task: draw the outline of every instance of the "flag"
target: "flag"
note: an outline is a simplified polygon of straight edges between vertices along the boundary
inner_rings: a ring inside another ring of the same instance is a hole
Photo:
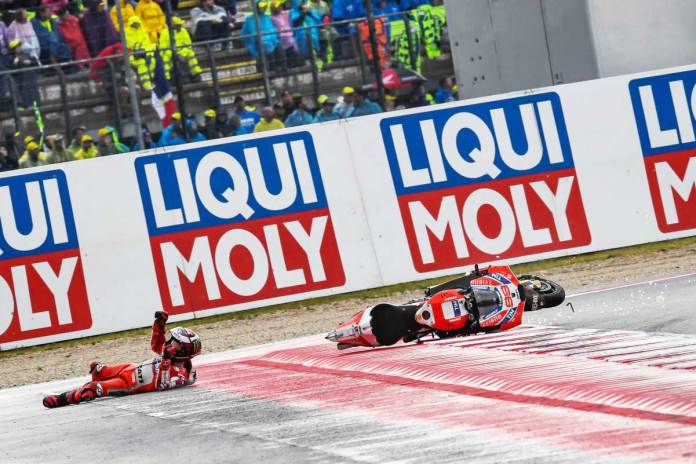
[[[174,100],[170,85],[165,75],[163,61],[158,51],[154,51],[155,64],[153,81],[154,85],[151,96],[152,105],[159,117],[162,121],[163,127],[167,127],[170,123],[171,116],[177,111],[176,103]]]

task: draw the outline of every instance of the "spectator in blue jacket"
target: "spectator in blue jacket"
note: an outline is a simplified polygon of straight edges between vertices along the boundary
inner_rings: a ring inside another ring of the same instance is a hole
[[[399,13],[401,10],[398,4],[398,0],[373,0],[373,11],[376,16],[388,14]],[[390,20],[396,20],[401,19],[401,16],[390,17]]]
[[[259,113],[252,108],[246,106],[244,98],[239,95],[235,97],[233,114],[239,117],[240,122],[240,126],[235,135],[239,135],[251,133],[253,132],[255,127],[261,119]]]
[[[353,98],[353,105],[348,110],[345,116],[347,118],[362,116],[380,113],[384,110],[376,103],[367,98],[367,92],[363,90],[355,91]]]
[[[306,0],[293,0],[293,4],[290,16],[293,28],[306,27],[310,27],[309,32],[311,40],[311,45],[315,51],[315,55],[320,72],[324,64],[319,60],[320,44],[320,33],[319,28],[323,23],[323,17],[320,11]],[[299,52],[307,58],[311,57],[306,29],[300,29],[295,32],[295,39]]]
[[[439,82],[439,86],[435,93],[435,103],[445,103],[450,102],[456,100],[453,88],[453,83],[451,78],[447,77],[442,77]]]
[[[279,33],[269,15],[266,14],[268,5],[268,1],[262,0],[257,2],[258,8],[258,18],[261,31],[261,42],[264,54],[268,57],[267,61],[271,69],[279,68],[283,66],[283,57]],[[257,36],[256,21],[253,14],[247,17],[243,25],[241,32],[241,36],[248,36],[242,40],[246,48],[255,59],[259,60],[259,52],[257,44]]]
[[[321,95],[317,98],[317,102],[321,107],[317,112],[313,122],[320,123],[339,119],[338,114],[333,111],[335,102],[330,99],[327,95]]]
[[[163,147],[181,144],[185,143],[185,140],[183,136],[183,130],[181,118],[181,114],[178,111],[171,116],[171,123],[165,128],[161,134],[158,146]]]
[[[305,99],[301,95],[297,94],[293,96],[293,100],[295,104],[295,110],[286,118],[284,123],[286,127],[294,127],[308,124],[312,124],[314,118],[312,116],[307,110]]]
[[[39,8],[38,13],[32,21],[32,25],[39,42],[41,51],[40,56],[41,62],[46,63],[71,61],[71,54],[59,30],[56,22],[51,17],[51,12],[49,7],[44,5]]]
[[[207,139],[203,133],[199,131],[197,121],[193,118],[188,118],[186,122],[190,142],[195,142],[206,141]]]
[[[332,7],[332,19],[335,21],[360,18],[365,17],[366,13],[364,7],[364,2],[361,0],[334,0]]]
[[[141,130],[143,138],[144,148],[141,148],[139,143],[137,141],[132,145],[131,150],[133,152],[138,151],[142,149],[147,149],[156,148],[157,144],[155,143],[151,134],[147,127],[143,127]]]

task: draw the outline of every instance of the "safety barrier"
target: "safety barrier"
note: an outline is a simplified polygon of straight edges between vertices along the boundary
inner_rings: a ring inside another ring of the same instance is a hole
[[[155,310],[165,308],[180,320],[461,272],[475,263],[530,261],[692,235],[696,229],[696,168],[694,118],[696,66],[559,86],[259,134],[8,173],[0,177],[0,350],[146,326]]]

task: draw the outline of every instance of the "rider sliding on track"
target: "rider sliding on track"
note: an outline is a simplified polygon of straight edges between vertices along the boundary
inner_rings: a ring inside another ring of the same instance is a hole
[[[137,364],[130,363],[111,365],[105,365],[95,361],[90,364],[91,381],[76,389],[57,395],[46,396],[43,400],[44,407],[53,408],[89,401],[106,396],[117,396],[161,390],[165,390],[193,384],[196,379],[196,371],[190,360],[201,352],[201,342],[199,336],[191,329],[176,327],[170,330],[170,338],[165,341],[165,325],[169,315],[163,311],[157,311],[152,329],[151,347],[157,355],[152,360]]]

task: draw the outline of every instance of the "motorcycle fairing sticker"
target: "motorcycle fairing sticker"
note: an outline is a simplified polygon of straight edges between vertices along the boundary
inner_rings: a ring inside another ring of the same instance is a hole
[[[561,103],[557,93],[549,92],[532,95],[384,118],[380,125],[393,182],[415,270],[422,272],[459,267],[470,264],[581,246],[591,244],[591,238],[574,164]]]
[[[693,116],[696,110],[696,94],[694,90],[696,83],[696,72],[694,70],[631,80],[628,84],[639,138],[644,158],[644,162],[655,216],[660,232],[672,232],[696,228],[696,173],[696,145],[695,124]]]
[[[135,166],[148,228],[162,302],[165,309],[176,314],[340,286],[345,283],[345,277],[311,134],[307,131],[242,141],[221,143],[138,158]]]
[[[62,170],[51,170],[35,173],[0,178],[0,343],[4,343],[87,329],[91,328],[92,322],[78,240],[66,177]]]

